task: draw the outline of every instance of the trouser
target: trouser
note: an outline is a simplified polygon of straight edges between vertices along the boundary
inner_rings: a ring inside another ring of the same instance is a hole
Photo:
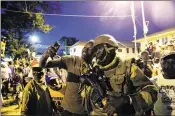
[[[80,114],[72,113],[66,110],[64,110],[61,114],[61,116],[88,116],[88,114]]]
[[[3,90],[1,90],[3,95],[7,98],[8,98],[9,88],[8,87],[9,81],[8,80],[3,82],[4,88],[1,89]]]

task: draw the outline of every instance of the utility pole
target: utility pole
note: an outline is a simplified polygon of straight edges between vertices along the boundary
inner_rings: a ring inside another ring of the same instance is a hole
[[[145,20],[144,7],[143,1],[141,1],[141,6],[142,14],[143,28],[144,36],[144,40],[145,44],[144,42],[146,48],[147,42],[147,36],[148,28]]]
[[[131,12],[132,18],[134,29],[134,36],[133,36],[135,44],[135,53],[137,57],[137,48],[136,37],[137,31],[135,19],[135,10],[134,1],[131,1]]]

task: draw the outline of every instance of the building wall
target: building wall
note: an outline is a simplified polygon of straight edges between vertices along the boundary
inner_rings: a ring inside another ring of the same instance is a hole
[[[84,46],[81,46],[80,45],[76,46],[70,47],[70,55],[81,56],[82,52],[82,50]]]
[[[130,59],[130,58],[138,58],[138,52],[137,53],[135,53],[135,50],[134,47],[132,48],[131,46],[130,48],[119,48],[117,52],[118,55],[121,59],[126,60],[126,59]],[[138,51],[138,50],[137,51]]]
[[[164,44],[171,42],[169,41],[175,40],[174,36],[175,38],[175,34],[171,36],[166,36],[161,38],[151,39],[147,40],[148,43],[151,42],[158,44],[159,46],[166,45]],[[144,51],[145,50],[145,46],[144,41],[139,43],[141,44],[140,45],[141,51]],[[173,38],[174,38],[174,39],[173,40]]]

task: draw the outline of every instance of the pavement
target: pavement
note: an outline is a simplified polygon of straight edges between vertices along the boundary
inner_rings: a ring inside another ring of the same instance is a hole
[[[17,103],[15,101],[10,95],[9,98],[10,99],[4,99],[3,102],[1,109],[1,114],[2,116],[9,115],[20,115],[20,108],[19,108]]]

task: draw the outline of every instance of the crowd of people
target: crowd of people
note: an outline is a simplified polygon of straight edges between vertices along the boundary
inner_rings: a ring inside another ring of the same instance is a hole
[[[114,37],[106,34],[98,36],[93,40],[87,42],[82,51],[82,57],[69,55],[65,56],[58,56],[56,53],[60,46],[57,42],[53,45],[49,46],[42,55],[40,59],[33,59],[30,61],[21,59],[15,62],[1,63],[2,89],[2,96],[8,100],[8,94],[15,95],[15,99],[17,99],[21,110],[20,109],[22,115],[51,115],[74,116],[104,115],[111,115],[117,114],[118,116],[129,115],[161,115],[159,114],[170,115],[175,114],[175,109],[173,109],[175,105],[175,93],[169,91],[167,92],[166,85],[168,85],[168,90],[175,91],[173,84],[175,77],[174,70],[175,72],[175,46],[172,44],[163,48],[164,52],[155,50],[152,43],[143,51],[141,53],[139,58],[135,58],[124,60],[117,55],[118,44]],[[66,84],[64,94],[64,98],[60,104],[56,105],[53,100],[50,92],[48,88],[58,91],[62,88],[61,84]],[[98,73],[91,72],[97,67],[103,72],[102,75],[92,75]],[[106,85],[103,85],[104,81],[101,81],[104,76],[108,78],[105,81]],[[164,77],[163,81],[168,83],[157,84]],[[161,94],[163,94],[166,99],[162,100],[163,99]],[[91,76],[94,78],[99,77],[96,79],[90,78]],[[12,91],[8,91],[10,87]],[[81,75],[87,75],[85,77]]]
[[[9,99],[9,95],[10,96],[15,100],[18,102],[19,102],[19,98],[21,94],[21,93],[30,79],[28,76],[31,69],[31,62],[35,61],[34,60],[34,59],[29,60],[24,58],[20,58],[19,60],[18,58],[15,60],[6,61],[3,59],[1,59],[1,76],[2,80],[1,91],[2,101],[3,103],[3,99]]]

